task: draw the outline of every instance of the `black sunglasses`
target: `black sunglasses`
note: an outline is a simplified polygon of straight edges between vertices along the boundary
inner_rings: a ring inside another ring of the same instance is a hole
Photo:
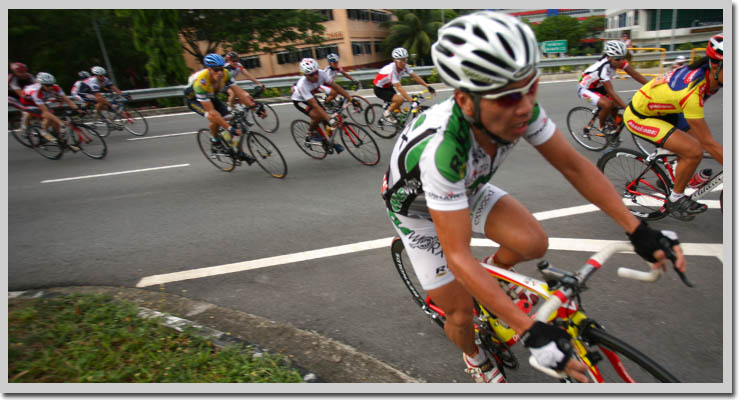
[[[210,67],[213,71],[218,72],[220,72],[224,70],[224,67]]]

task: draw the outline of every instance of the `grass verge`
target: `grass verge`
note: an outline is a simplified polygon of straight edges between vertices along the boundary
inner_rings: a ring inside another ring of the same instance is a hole
[[[187,331],[181,332],[161,325],[158,320],[139,318],[137,307],[130,303],[113,301],[108,295],[77,295],[52,298],[30,299],[15,299],[9,302],[8,319],[8,382],[123,383],[167,383],[302,382],[300,374],[287,366],[284,358],[236,346],[218,348],[209,341]]]

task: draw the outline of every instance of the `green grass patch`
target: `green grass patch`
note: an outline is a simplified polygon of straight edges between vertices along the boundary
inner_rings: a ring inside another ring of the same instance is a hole
[[[8,381],[41,383],[54,382],[77,383],[93,382],[102,383],[169,383],[302,382],[300,374],[287,366],[284,358],[273,355],[252,352],[247,348],[235,346],[218,348],[209,341],[187,331],[181,332],[161,325],[158,320],[139,318],[137,307],[130,303],[113,301],[108,295],[70,295],[56,298],[31,299],[10,302],[8,316]]]

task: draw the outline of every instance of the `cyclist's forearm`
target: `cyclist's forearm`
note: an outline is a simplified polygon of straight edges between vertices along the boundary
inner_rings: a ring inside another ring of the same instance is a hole
[[[394,84],[394,86],[396,89],[398,93],[402,97],[407,101],[411,102],[413,101],[411,98],[400,83],[396,83],[398,84]]]

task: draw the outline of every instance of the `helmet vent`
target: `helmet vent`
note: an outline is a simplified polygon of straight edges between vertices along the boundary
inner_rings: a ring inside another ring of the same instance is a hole
[[[525,64],[529,65],[532,60],[530,60],[530,44],[527,36],[521,27],[517,26],[517,30],[518,30],[521,36],[522,42],[524,44],[525,58]]]
[[[488,41],[488,37],[485,34],[478,26],[475,26],[473,29],[473,33],[480,38],[485,41]]]
[[[505,49],[507,53],[511,59],[516,59],[515,55],[513,50],[506,39],[499,33],[497,33],[497,38],[498,36],[499,41]]]
[[[460,77],[453,71],[444,64],[442,63],[440,63],[440,67],[444,70],[445,73],[451,77],[455,81],[459,81],[460,79]]]
[[[438,43],[436,46],[436,51],[438,51],[444,54],[445,56],[450,57],[454,55],[452,52],[442,45]]]
[[[473,51],[474,54],[499,67],[506,70],[511,70],[507,63],[489,53],[478,50]],[[474,64],[464,61],[462,64],[473,68],[481,70],[487,74],[497,75],[497,73],[491,71],[480,67]]]
[[[446,40],[450,40],[449,41],[456,45],[462,45],[466,43],[467,42],[463,39],[457,36],[449,34],[448,34],[444,36],[445,41]]]
[[[495,76],[499,75],[495,72],[488,69],[467,61],[462,61],[461,65],[470,69],[473,70],[481,72],[485,76]]]

